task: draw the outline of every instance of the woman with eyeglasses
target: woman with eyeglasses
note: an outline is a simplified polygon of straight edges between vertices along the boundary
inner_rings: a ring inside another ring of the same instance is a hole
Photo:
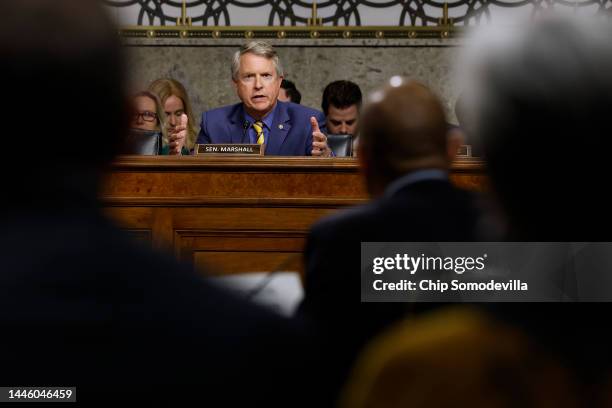
[[[168,135],[166,128],[166,116],[162,108],[162,104],[156,95],[147,91],[143,91],[134,95],[133,100],[133,105],[134,113],[132,117],[130,127],[134,129],[149,131],[159,131],[162,135],[162,155],[172,155],[189,154],[189,150],[185,148],[187,116],[183,114],[178,123],[174,128],[172,134]]]
[[[187,153],[194,148],[198,133],[194,116],[190,100],[185,87],[179,81],[169,78],[162,78],[154,81],[150,84],[148,90],[158,96],[160,100],[167,119],[166,123],[167,127],[167,133],[171,136],[176,133],[181,121],[183,115],[187,116],[186,131],[187,129],[185,144]]]

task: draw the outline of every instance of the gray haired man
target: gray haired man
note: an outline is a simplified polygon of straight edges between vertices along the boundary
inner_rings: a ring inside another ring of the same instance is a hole
[[[302,106],[279,101],[278,97],[283,76],[283,70],[276,51],[267,43],[260,41],[254,41],[245,45],[234,54],[231,66],[232,81],[241,102],[237,104],[206,111],[202,116],[201,130],[198,139],[198,143],[216,144],[239,143],[264,145],[265,155],[296,156],[311,156],[330,157],[332,154],[325,135],[325,118],[321,112]]]

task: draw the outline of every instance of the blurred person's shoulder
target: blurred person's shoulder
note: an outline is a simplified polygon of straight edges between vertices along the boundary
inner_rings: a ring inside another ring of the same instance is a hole
[[[310,236],[325,239],[334,239],[334,237],[345,235],[348,237],[355,237],[354,233],[361,230],[365,230],[376,225],[376,218],[380,205],[376,200],[365,204],[341,210],[319,220],[310,228]]]

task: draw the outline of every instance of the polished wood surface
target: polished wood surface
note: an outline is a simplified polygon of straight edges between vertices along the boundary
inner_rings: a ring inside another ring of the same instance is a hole
[[[307,231],[316,220],[341,208],[365,202],[368,198],[357,161],[349,158],[324,159],[307,157],[165,157],[123,156],[114,162],[106,175],[101,193],[106,213],[121,227],[136,239],[157,249],[171,251],[181,260],[191,262],[198,268],[207,268],[211,273],[218,274],[280,270],[300,270],[302,249]],[[459,186],[469,189],[481,190],[486,188],[482,161],[462,161],[454,163],[450,179]]]

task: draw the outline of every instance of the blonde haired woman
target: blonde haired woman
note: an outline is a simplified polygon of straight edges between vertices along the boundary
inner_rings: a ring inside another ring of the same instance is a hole
[[[197,134],[193,112],[189,97],[185,88],[181,83],[173,79],[167,78],[162,78],[156,80],[149,85],[149,91],[157,95],[161,101],[165,113],[167,117],[167,129],[170,136],[174,134],[181,121],[181,117],[183,114],[187,116],[185,148],[182,154],[186,154],[194,148]]]

